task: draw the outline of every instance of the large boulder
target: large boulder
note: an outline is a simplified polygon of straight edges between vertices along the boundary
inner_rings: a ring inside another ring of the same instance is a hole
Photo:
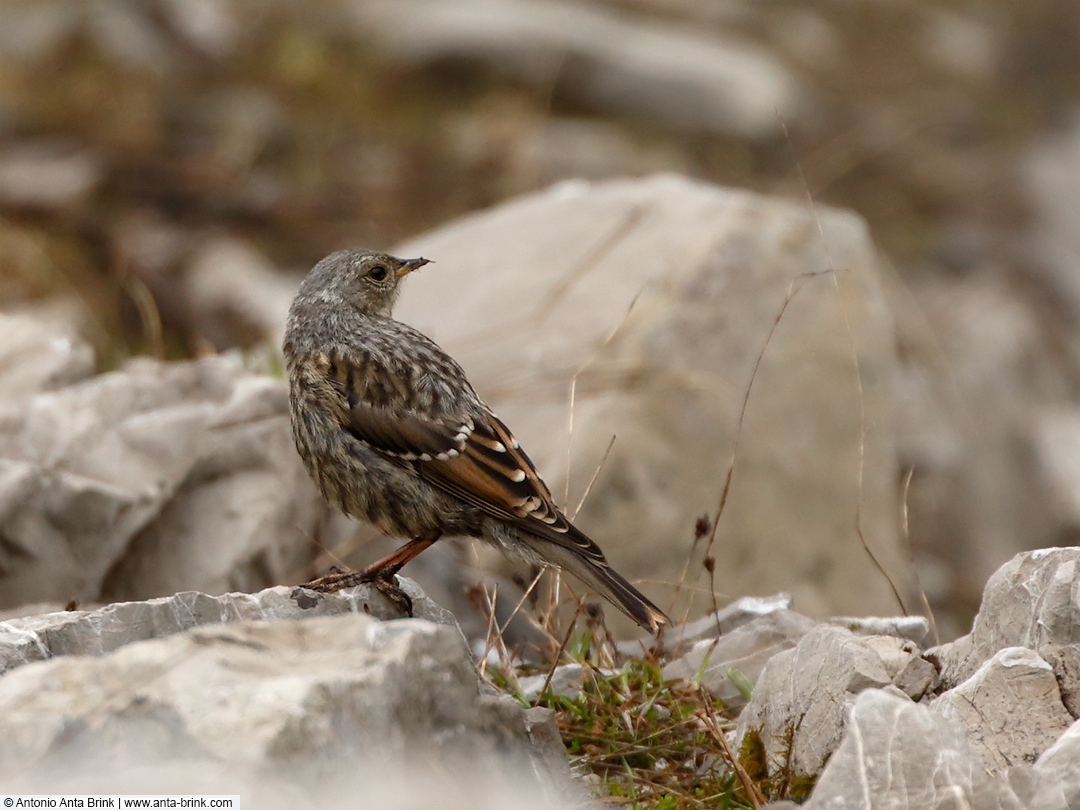
[[[366,615],[348,614],[295,621],[248,621],[196,628],[169,637],[131,643],[102,657],[68,656],[24,665],[0,677],[0,780],[6,791],[53,792],[60,779],[112,777],[119,785],[126,769],[138,769],[160,791],[163,780],[155,775],[183,765],[205,769],[220,792],[258,794],[283,783],[302,795],[327,789],[346,792],[357,806],[386,805],[393,786],[402,791],[394,806],[445,806],[444,794],[474,799],[474,806],[502,806],[483,797],[498,776],[531,806],[566,806],[553,800],[568,779],[564,751],[533,743],[524,709],[514,701],[482,694],[473,662],[457,629],[414,618],[385,623]],[[283,806],[280,794],[270,804]]]
[[[302,577],[327,531],[328,509],[305,472],[289,436],[287,390],[283,381],[247,370],[240,357],[230,355],[177,363],[138,359],[117,371],[2,403],[0,412],[0,608],[35,602],[104,601],[155,597],[193,588],[219,594],[231,590],[249,591]]]
[[[477,389],[516,433],[563,505],[573,514],[614,436],[616,440],[581,509],[579,525],[599,541],[615,565],[663,605],[695,548],[689,584],[706,582],[694,529],[698,516],[715,513],[731,459],[735,475],[717,534],[716,590],[763,594],[787,589],[808,615],[887,613],[897,610],[892,591],[860,541],[860,535],[905,594],[909,567],[898,543],[895,450],[889,397],[894,366],[893,337],[873,249],[863,221],[850,213],[767,198],[668,175],[593,184],[566,183],[442,227],[396,248],[401,255],[422,255],[436,262],[406,284],[396,315],[434,338],[462,363]]]

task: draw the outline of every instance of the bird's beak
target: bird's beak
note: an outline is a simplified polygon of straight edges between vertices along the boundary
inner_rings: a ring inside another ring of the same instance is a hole
[[[400,278],[406,275],[416,269],[431,262],[429,260],[422,258],[403,260],[401,265],[397,272],[397,276]]]

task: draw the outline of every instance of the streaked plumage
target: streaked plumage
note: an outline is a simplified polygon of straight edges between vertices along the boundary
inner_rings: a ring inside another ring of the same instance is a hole
[[[644,627],[654,631],[667,620],[663,613],[609,566],[600,548],[562,514],[535,468],[510,431],[476,394],[459,365],[426,336],[390,316],[401,278],[427,261],[401,259],[355,248],[332,254],[318,263],[303,282],[290,309],[284,345],[288,374],[294,440],[307,468],[324,496],[347,514],[368,520],[390,535],[411,538],[402,549],[364,571],[333,574],[308,584],[321,590],[332,590],[375,578],[392,578],[399,568],[442,535],[469,535],[495,544],[513,556],[543,565],[554,565],[576,575]]]

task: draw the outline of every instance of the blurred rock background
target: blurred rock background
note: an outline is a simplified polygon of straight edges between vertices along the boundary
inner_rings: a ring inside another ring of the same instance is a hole
[[[8,330],[2,399],[50,389],[122,366],[133,355],[182,360],[240,347],[250,368],[273,372],[285,310],[301,274],[326,252],[352,243],[385,249],[457,217],[564,179],[651,175],[659,170],[787,198],[811,223],[817,206],[847,207],[865,218],[878,248],[888,314],[878,315],[873,347],[889,333],[891,408],[881,412],[892,479],[870,506],[894,505],[895,516],[874,519],[892,553],[890,571],[903,585],[915,575],[946,636],[965,631],[987,576],[1017,550],[1076,542],[1080,518],[1080,10],[1071,2],[706,2],[702,0],[323,0],[301,4],[263,0],[9,0],[0,6],[0,308],[17,321],[27,314],[52,325],[29,362],[16,363]],[[110,527],[127,520],[126,534],[92,543],[92,565],[79,557],[63,562],[72,587],[20,593],[14,601],[146,597],[154,588],[212,587],[172,574],[157,579],[160,520],[143,526],[138,471],[125,471],[122,509],[68,476],[62,498],[108,505]],[[254,589],[328,563],[314,543],[303,552],[266,540],[266,526],[296,526],[298,538],[328,546],[346,531],[309,501],[297,510],[273,501],[293,471],[254,476],[261,513],[236,519],[245,540],[211,579],[213,587]],[[253,460],[283,429],[229,422],[234,403],[256,399],[270,424],[281,423],[280,395],[249,382],[175,372],[192,413],[173,413],[184,422],[225,426]],[[230,446],[191,437],[155,493],[235,504],[214,465],[236,460]],[[9,441],[2,512],[26,518],[48,513],[48,489],[18,489],[28,452]],[[772,546],[747,564],[761,593],[782,588],[785,555]],[[9,582],[27,552],[4,531],[0,545]],[[47,432],[21,411],[5,422],[18,439]],[[588,525],[615,559],[649,558]],[[694,544],[690,522],[664,549],[682,560]],[[163,402],[132,399],[124,414],[157,413]],[[732,538],[721,524],[714,553],[722,570]],[[61,425],[62,402],[40,400],[38,410]],[[167,520],[180,525],[190,512],[175,501]],[[579,463],[594,468],[607,436],[591,438],[600,448]],[[837,610],[843,601],[824,599],[806,611]],[[845,537],[836,556],[863,553]],[[730,381],[737,402],[747,383],[737,374]],[[729,582],[719,599],[750,590]],[[723,460],[710,488],[723,487]]]

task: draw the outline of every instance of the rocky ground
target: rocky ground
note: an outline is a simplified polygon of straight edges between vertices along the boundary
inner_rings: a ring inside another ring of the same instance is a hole
[[[569,806],[591,793],[655,808],[795,800],[825,807],[1076,807],[1076,537],[1080,519],[1080,250],[1077,223],[1080,20],[1075,3],[707,3],[686,0],[324,0],[304,4],[244,0],[14,0],[0,5],[0,611],[2,784],[195,784],[220,785],[224,775],[261,805],[296,804],[330,791],[404,805]],[[286,308],[303,272],[322,255],[349,244],[421,253],[436,262],[408,282],[398,314],[442,342],[519,437],[568,512],[676,622],[657,648],[618,618],[581,605],[573,582],[541,579],[478,547],[447,538],[410,565],[417,618],[406,619],[377,593],[299,602],[289,588],[334,564],[363,565],[389,549],[387,539],[334,513],[318,498],[291,446],[278,348]],[[417,775],[412,752],[437,765]]]
[[[690,722],[723,735],[721,716],[737,722],[700,762],[665,761],[673,752],[640,736],[633,760],[622,750],[624,776],[599,781],[589,766],[605,733],[595,728],[592,755],[578,748],[567,707],[586,706],[600,683],[621,681],[626,691],[635,665],[617,651],[605,670],[585,658],[528,678],[505,669],[499,689],[477,675],[473,657],[452,616],[403,579],[413,604],[413,618],[369,587],[326,597],[287,587],[216,597],[191,591],[155,600],[23,617],[0,623],[0,783],[8,791],[88,791],[108,784],[183,785],[189,793],[193,772],[205,789],[276,808],[330,789],[350,792],[359,803],[392,797],[398,806],[421,807],[448,795],[469,807],[528,806],[590,806],[589,795],[633,787],[636,807],[691,807],[714,770],[742,770],[743,785],[727,780],[726,806],[780,808],[791,797],[811,808],[1012,808],[1064,810],[1080,803],[1080,548],[1060,548],[1020,554],[990,578],[972,633],[948,644],[926,647],[930,626],[924,618],[812,620],[790,610],[788,597],[739,600],[702,621],[669,629],[658,645],[649,639],[621,644],[622,651],[649,648],[649,659],[662,662],[666,690],[697,690],[715,713],[689,715]],[[683,724],[663,704],[628,690],[622,715],[668,712],[659,725],[668,732]],[[624,775],[666,770],[668,782],[636,785]],[[564,709],[531,708],[538,701]]]

